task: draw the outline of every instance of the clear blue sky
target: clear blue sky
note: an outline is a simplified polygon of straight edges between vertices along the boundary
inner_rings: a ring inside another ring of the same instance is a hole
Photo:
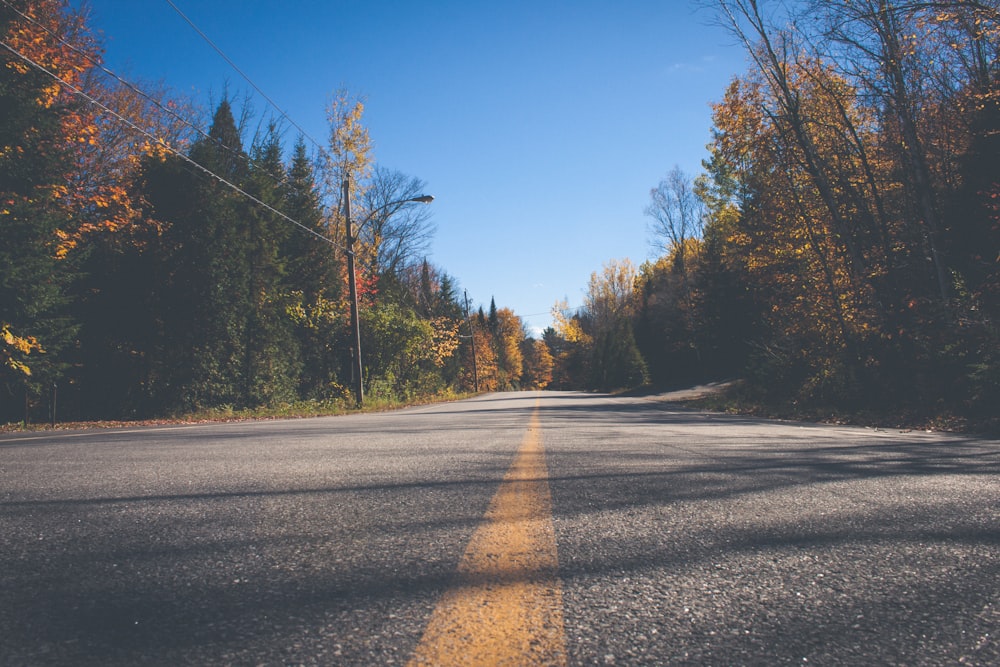
[[[590,275],[610,259],[630,258],[638,264],[652,256],[645,209],[650,191],[675,163],[691,174],[698,172],[710,137],[710,103],[719,100],[732,77],[745,69],[745,57],[726,32],[711,24],[711,15],[687,2],[644,0],[409,1],[365,0],[173,0],[268,96],[313,137],[324,142],[328,134],[325,112],[334,91],[342,87],[367,99],[366,120],[379,164],[422,178],[436,199],[432,206],[436,231],[430,260],[456,278],[475,304],[512,308],[536,332],[550,324],[549,308],[560,298],[580,306]],[[253,90],[164,0],[90,0],[92,25],[104,33],[106,66],[130,79],[160,81],[206,105],[220,99],[225,88],[236,100]],[[262,98],[252,103],[260,115],[273,113]],[[290,147],[298,131],[290,128],[287,142]]]

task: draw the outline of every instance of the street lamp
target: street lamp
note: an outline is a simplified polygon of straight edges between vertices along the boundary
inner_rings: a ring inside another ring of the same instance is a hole
[[[355,383],[355,396],[357,407],[361,407],[363,403],[363,389],[360,324],[356,277],[354,244],[357,239],[354,235],[351,216],[350,203],[350,190],[349,175],[345,175],[343,183],[343,193],[347,248],[348,271],[351,323],[354,339],[354,358],[353,372]],[[370,211],[360,225],[359,229],[371,219],[377,212],[395,205],[400,205],[408,203],[421,203],[426,204],[433,201],[434,197],[430,195],[421,195],[415,197],[389,202]]]

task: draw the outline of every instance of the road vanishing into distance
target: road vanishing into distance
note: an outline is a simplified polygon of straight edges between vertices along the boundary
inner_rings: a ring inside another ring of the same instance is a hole
[[[300,665],[559,664],[576,665],[1000,665],[1000,441],[974,437],[768,421],[691,411],[650,399],[527,391],[387,413],[299,420],[0,435],[0,665]]]

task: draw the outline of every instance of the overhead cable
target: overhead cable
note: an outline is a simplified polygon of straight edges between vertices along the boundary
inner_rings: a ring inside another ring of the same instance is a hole
[[[297,123],[282,109],[221,50],[188,16],[184,14],[172,0],[165,0],[179,16],[187,22],[240,76],[275,109],[280,113],[281,117],[301,132],[319,151],[324,158],[331,159],[320,143],[315,140],[308,132]]]
[[[253,158],[220,141],[195,124],[119,75],[109,69],[101,62],[93,58],[90,54],[59,36],[31,17],[21,12],[7,0],[0,0],[5,5],[20,16],[42,30],[62,44],[88,60],[93,65],[101,70],[135,93],[152,103],[161,110],[192,129],[203,138],[209,140],[217,146],[228,152],[238,159],[247,159],[253,164]],[[276,178],[268,169],[262,170],[276,183],[280,185],[288,185],[287,179]]]
[[[263,201],[181,152],[170,146],[146,130],[107,106],[78,87],[70,83],[0,39],[0,45],[4,48],[36,69],[46,74],[76,94],[98,107],[163,148],[221,183],[234,191],[285,220],[299,227],[308,233],[333,246],[347,252],[352,252],[344,246],[298,221]]]

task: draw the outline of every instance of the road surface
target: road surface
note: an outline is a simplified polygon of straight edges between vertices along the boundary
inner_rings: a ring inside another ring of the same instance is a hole
[[[0,665],[397,665],[494,663],[571,665],[1000,664],[1000,442],[975,437],[773,422],[690,411],[647,399],[546,392],[487,395],[473,400],[388,413],[302,420],[0,435]]]

